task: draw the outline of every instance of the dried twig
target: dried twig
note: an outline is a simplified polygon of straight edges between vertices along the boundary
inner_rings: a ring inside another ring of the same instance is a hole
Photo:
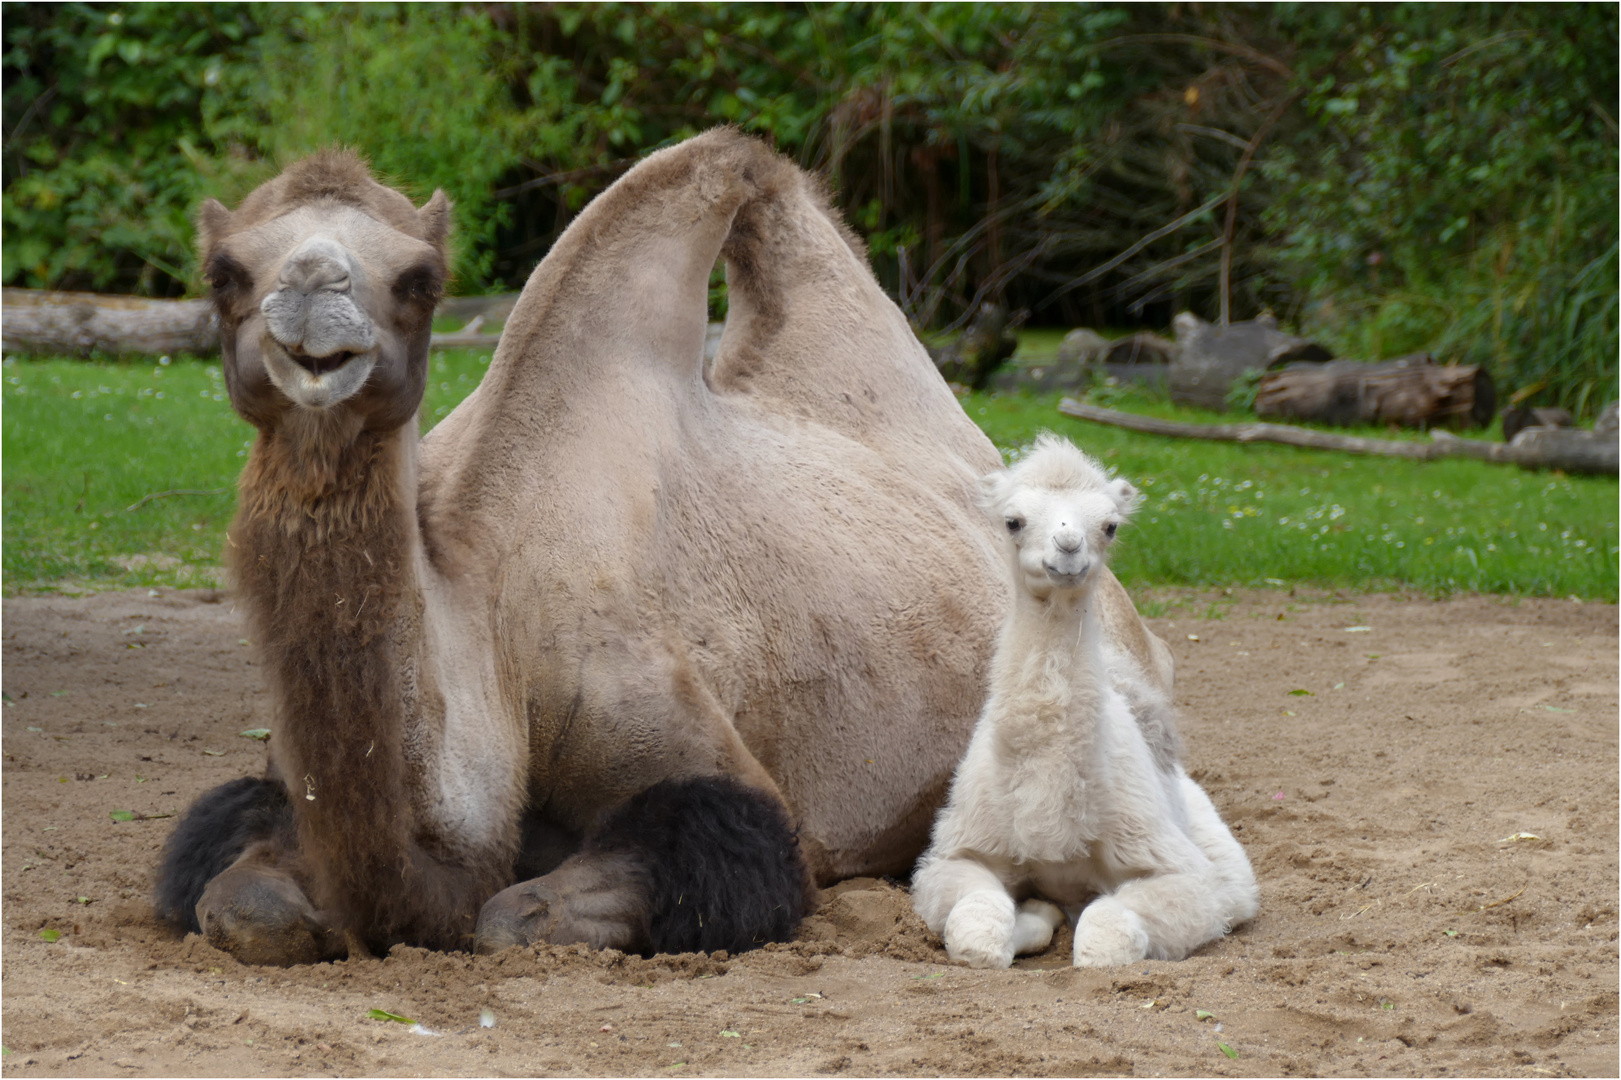
[[[126,508],[127,512],[134,512],[149,502],[165,498],[179,496],[210,496],[224,494],[230,491],[229,486],[215,489],[175,489],[147,494],[135,503]]]
[[[1507,897],[1491,903],[1483,905],[1473,910],[1463,912],[1463,914],[1477,914],[1496,907],[1504,905],[1515,899],[1525,892],[1529,885],[1522,887],[1519,891]]]

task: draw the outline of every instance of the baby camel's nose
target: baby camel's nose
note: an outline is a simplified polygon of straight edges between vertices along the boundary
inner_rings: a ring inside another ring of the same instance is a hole
[[[1054,544],[1062,553],[1071,554],[1079,551],[1082,545],[1082,539],[1080,533],[1076,530],[1065,527],[1060,529],[1054,536]]]

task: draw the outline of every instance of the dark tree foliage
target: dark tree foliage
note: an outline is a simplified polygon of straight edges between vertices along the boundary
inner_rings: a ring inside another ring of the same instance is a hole
[[[204,193],[232,199],[288,159],[335,140],[359,146],[395,181],[422,196],[442,185],[457,202],[459,287],[468,291],[516,287],[582,205],[646,152],[721,122],[737,123],[828,176],[843,210],[867,238],[880,276],[920,328],[957,324],[988,299],[1032,309],[1035,322],[1164,326],[1177,309],[1242,319],[1266,308],[1370,359],[1422,347],[1490,366],[1509,390],[1544,384],[1544,397],[1589,412],[1616,387],[1617,8],[1610,4],[814,4],[140,5],[10,4],[5,7],[5,282],[174,294],[192,284],[187,213]]]

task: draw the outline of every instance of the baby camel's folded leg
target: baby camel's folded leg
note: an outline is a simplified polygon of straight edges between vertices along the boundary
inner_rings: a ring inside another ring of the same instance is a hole
[[[976,968],[1008,968],[1015,953],[1016,915],[1014,901],[1001,880],[983,864],[964,858],[926,858],[913,879],[913,905],[933,931],[940,933],[950,957]]]
[[[1221,901],[1220,907],[1225,921],[1224,931],[1253,918],[1259,908],[1259,892],[1253,870],[1247,855],[1219,814],[1205,791],[1184,773],[1180,780],[1188,817],[1188,835],[1211,862]]]
[[[1065,921],[1065,914],[1060,908],[1046,901],[1034,898],[1026,900],[1019,905],[1015,920],[1013,936],[1013,950],[1015,955],[1024,955],[1041,952],[1047,948],[1057,927]]]
[[[1073,964],[1078,967],[1124,965],[1143,959],[1149,954],[1149,935],[1139,914],[1114,895],[1101,895],[1086,906],[1076,921],[1073,950]]]
[[[1228,929],[1220,880],[1211,871],[1154,875],[1133,880],[1088,905],[1077,924],[1075,942],[1076,966],[1100,966],[1130,963],[1144,958],[1180,960],[1205,942],[1221,937]]]

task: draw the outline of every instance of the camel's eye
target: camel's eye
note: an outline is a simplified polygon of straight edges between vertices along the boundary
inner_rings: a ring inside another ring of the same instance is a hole
[[[208,260],[204,273],[214,293],[223,298],[236,291],[245,291],[250,278],[244,267],[229,255],[219,251]]]
[[[1117,522],[1109,522],[1105,527],[1104,531],[1106,536],[1111,539],[1115,536],[1117,529]]]
[[[431,307],[436,304],[444,288],[445,270],[439,262],[429,260],[410,267],[397,277],[392,287],[394,297],[403,303],[420,303]]]
[[[1004,520],[1010,534],[1017,534],[1022,528],[1024,524],[1023,520],[1015,517],[1010,517]]]

